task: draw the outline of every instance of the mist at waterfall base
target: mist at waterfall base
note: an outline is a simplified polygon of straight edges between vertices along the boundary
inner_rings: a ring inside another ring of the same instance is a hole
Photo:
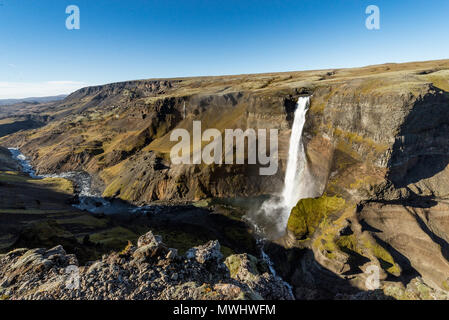
[[[313,187],[313,180],[307,167],[307,161],[302,136],[304,126],[306,118],[306,114],[310,104],[310,97],[299,97],[294,114],[294,119],[290,137],[287,166],[284,181],[284,185],[281,194],[272,196],[264,202],[259,208],[248,213],[247,218],[256,228],[259,233],[270,239],[276,239],[284,235],[285,233],[290,212],[300,199],[315,196],[315,191]]]

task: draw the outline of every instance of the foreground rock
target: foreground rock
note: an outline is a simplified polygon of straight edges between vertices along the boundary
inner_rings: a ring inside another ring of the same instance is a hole
[[[224,263],[218,241],[211,241],[202,246],[192,248],[184,255],[178,255],[177,250],[166,247],[159,236],[154,236],[151,231],[139,238],[137,247],[130,244],[120,253],[114,252],[84,266],[78,266],[78,260],[74,255],[66,253],[61,245],[50,249],[18,249],[0,256],[0,298],[5,299],[115,299],[211,299],[216,300],[239,299],[290,299],[291,296],[287,287],[280,279],[273,276],[263,261],[246,254],[229,256]]]

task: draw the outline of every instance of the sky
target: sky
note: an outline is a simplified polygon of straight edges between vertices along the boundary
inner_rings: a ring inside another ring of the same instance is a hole
[[[449,1],[445,0],[370,0],[265,0],[69,0],[0,0],[0,98],[20,98],[32,96],[46,96],[72,92],[80,87],[136,79],[274,72],[362,66],[381,63],[429,60],[449,58]],[[369,15],[365,11],[368,5],[376,5],[380,11],[380,30],[368,30],[364,23]],[[66,7],[75,4],[80,10],[80,28],[71,30],[66,28]]]

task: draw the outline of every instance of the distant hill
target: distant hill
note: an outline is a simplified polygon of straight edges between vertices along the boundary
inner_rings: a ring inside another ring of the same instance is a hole
[[[11,105],[19,103],[44,103],[48,102],[55,101],[63,100],[67,95],[63,94],[65,95],[50,96],[46,97],[33,97],[18,99],[0,99],[0,105]]]

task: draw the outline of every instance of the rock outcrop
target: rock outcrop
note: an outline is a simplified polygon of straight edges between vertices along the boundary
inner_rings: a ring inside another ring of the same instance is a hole
[[[8,149],[1,147],[0,148],[0,168],[5,171],[18,171],[20,170],[20,166],[17,162],[12,159],[11,154]]]
[[[263,265],[264,262],[247,255],[230,255],[224,263],[219,244],[216,240],[191,249],[184,255],[178,255],[177,251],[164,245],[161,238],[150,231],[139,238],[137,247],[130,244],[120,253],[114,252],[84,266],[79,266],[75,256],[66,253],[61,245],[50,249],[17,249],[0,256],[0,298],[5,299],[86,299],[94,300],[103,299],[194,299],[198,300],[251,299],[292,299],[289,290],[281,280],[271,274],[267,268],[254,268],[254,264]],[[227,268],[228,262],[232,261],[231,271]],[[252,264],[246,263],[249,256]],[[236,261],[240,261],[236,267]]]

